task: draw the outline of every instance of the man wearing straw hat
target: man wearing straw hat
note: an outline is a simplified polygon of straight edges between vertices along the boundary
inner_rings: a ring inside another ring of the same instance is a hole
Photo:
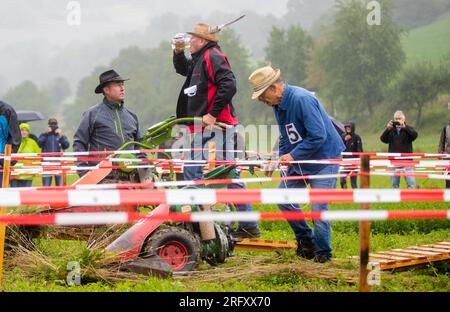
[[[218,45],[218,39],[216,35],[220,28],[214,28],[204,23],[200,23],[195,26],[193,31],[187,33],[191,36],[190,45],[190,56],[186,57],[184,50],[185,39],[183,34],[175,36],[173,40],[174,46],[173,61],[176,72],[186,78],[180,93],[176,110],[178,118],[195,117],[201,118],[202,123],[188,125],[191,139],[191,147],[196,149],[187,158],[197,160],[209,159],[207,153],[200,150],[208,147],[208,142],[216,142],[216,150],[222,150],[216,155],[216,160],[234,160],[235,156],[233,151],[235,144],[236,127],[239,123],[232,103],[232,99],[236,92],[236,80],[227,58]],[[237,230],[232,233],[234,239],[259,237],[260,233],[256,222],[240,222]],[[203,180],[203,166],[197,166],[193,163],[184,166],[184,180]],[[252,211],[251,205],[237,205],[237,211]],[[236,183],[227,185],[231,189],[244,189],[245,185]],[[217,121],[226,125],[226,129],[217,129],[214,125]],[[240,177],[236,170],[236,178]]]
[[[279,69],[273,69],[270,65],[258,69],[249,76],[249,81],[253,89],[252,99],[256,99],[273,108],[280,132],[279,155],[279,161],[289,163],[287,173],[281,173],[288,176],[327,175],[334,175],[338,173],[339,166],[309,163],[303,165],[294,161],[307,160],[334,159],[339,157],[345,146],[324,109],[316,97],[309,91],[300,87],[292,86],[281,80],[281,73]],[[321,221],[314,221],[314,233],[305,221],[289,221],[298,242],[297,255],[309,259],[322,263],[330,261],[332,257],[331,240],[331,227],[329,222]],[[290,180],[281,182],[279,188],[307,188],[334,189],[336,185],[336,177],[320,179],[300,180]],[[283,204],[278,207],[283,211],[301,211],[299,204]],[[312,204],[312,211],[328,211],[328,203]]]

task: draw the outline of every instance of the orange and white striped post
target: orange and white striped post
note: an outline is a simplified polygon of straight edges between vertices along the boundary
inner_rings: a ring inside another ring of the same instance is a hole
[[[208,157],[209,163],[209,170],[211,170],[215,168],[216,166],[216,143],[214,142],[208,142],[209,158]]]
[[[7,144],[5,147],[5,156],[7,156],[4,160],[3,168],[3,172],[2,187],[5,188],[9,188],[10,162],[10,158],[8,158],[11,154],[11,145]],[[0,223],[0,288],[2,287],[3,273],[3,263],[5,243],[6,227],[4,223]],[[7,207],[0,207],[0,216],[6,216],[7,212]]]

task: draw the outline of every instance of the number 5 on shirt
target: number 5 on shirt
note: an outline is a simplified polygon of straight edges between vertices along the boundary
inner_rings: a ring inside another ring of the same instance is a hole
[[[299,142],[302,141],[302,138],[295,127],[296,126],[292,123],[285,125],[288,137],[291,144],[294,144]]]

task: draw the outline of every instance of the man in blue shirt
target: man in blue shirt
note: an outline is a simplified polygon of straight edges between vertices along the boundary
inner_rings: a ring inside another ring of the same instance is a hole
[[[345,146],[324,109],[316,97],[308,90],[298,87],[292,86],[281,80],[281,73],[279,69],[274,69],[269,65],[256,70],[249,78],[254,91],[251,99],[256,99],[273,108],[280,132],[279,155],[279,161],[289,163],[287,173],[281,173],[286,176],[324,175],[337,174],[339,169],[339,165],[309,164],[296,164],[291,162],[302,160],[334,159],[339,157]],[[314,221],[314,233],[305,221],[289,221],[298,242],[297,255],[309,259],[322,263],[330,261],[332,257],[331,240],[331,227],[330,222],[320,221]],[[335,189],[337,178],[328,178],[326,179],[296,180],[282,181],[279,188],[306,188]],[[283,211],[301,211],[299,204],[283,204],[278,207]],[[312,211],[328,211],[328,203],[312,204]]]

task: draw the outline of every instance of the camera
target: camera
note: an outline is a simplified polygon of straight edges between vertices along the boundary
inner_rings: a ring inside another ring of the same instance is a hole
[[[49,125],[50,129],[51,127],[51,132],[54,133],[55,133],[55,132],[58,128],[58,126],[56,125]]]
[[[391,121],[393,126],[394,127],[400,126],[400,122],[394,120]]]

